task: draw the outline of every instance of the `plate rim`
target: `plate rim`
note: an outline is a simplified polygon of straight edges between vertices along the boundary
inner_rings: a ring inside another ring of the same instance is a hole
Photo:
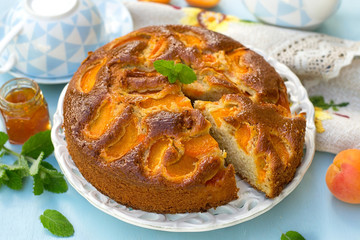
[[[100,210],[120,220],[136,226],[151,229],[172,232],[201,232],[214,230],[233,226],[252,219],[263,214],[271,209],[291,193],[300,183],[311,164],[315,153],[315,137],[314,108],[308,97],[307,92],[296,75],[286,66],[275,59],[266,55],[260,50],[249,47],[254,51],[264,57],[266,61],[272,65],[282,78],[289,80],[286,82],[288,93],[290,88],[290,97],[297,102],[293,102],[292,108],[294,107],[306,113],[306,124],[305,143],[306,149],[301,164],[297,170],[293,180],[286,186],[279,196],[273,199],[265,199],[265,206],[253,213],[251,209],[246,212],[248,214],[243,214],[244,217],[235,219],[232,221],[216,222],[216,215],[212,215],[215,219],[215,223],[201,227],[202,226],[190,227],[171,226],[158,221],[145,220],[137,218],[134,220],[122,212],[115,212],[114,208],[99,202],[91,191],[87,190],[82,186],[83,189],[74,182],[73,170],[69,171],[69,166],[65,159],[64,155],[67,151],[68,158],[72,161],[66,147],[59,142],[61,128],[63,120],[63,101],[68,85],[65,86],[60,95],[57,108],[53,118],[53,127],[51,131],[51,137],[54,144],[54,153],[60,167],[70,184],[74,187],[76,191],[86,199],[94,206]],[[93,187],[92,191],[99,195],[99,198],[105,197],[110,201],[108,197],[103,195]],[[148,212],[136,210],[135,211],[147,214]],[[115,204],[127,209],[126,207],[117,203]],[[187,213],[190,214],[203,214],[201,213]],[[152,215],[157,213],[148,213]],[[182,214],[173,214],[177,216]],[[72,163],[76,169],[78,168]],[[87,183],[91,185],[81,176]],[[228,206],[228,204],[222,206]]]

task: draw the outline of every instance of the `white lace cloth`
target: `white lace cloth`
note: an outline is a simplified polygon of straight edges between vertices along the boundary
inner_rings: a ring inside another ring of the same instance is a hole
[[[332,37],[322,34],[280,28],[261,24],[231,21],[226,28],[220,28],[219,31],[233,38],[246,45],[259,49],[290,67],[301,80],[307,89],[310,96],[323,96],[326,103],[338,103],[349,102],[347,106],[338,108],[337,112],[331,109],[318,109],[320,123],[324,131],[316,135],[316,150],[336,153],[342,150],[352,148],[360,148],[360,59],[355,58],[360,55],[360,42],[356,42]],[[180,24],[186,15],[185,11],[168,5],[140,2],[128,2],[126,4],[133,18],[135,29],[151,25],[170,24]]]

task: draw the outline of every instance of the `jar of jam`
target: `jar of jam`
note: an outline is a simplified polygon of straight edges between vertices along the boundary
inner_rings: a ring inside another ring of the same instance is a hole
[[[9,142],[13,144],[22,144],[30,137],[38,132],[48,130],[51,128],[49,117],[48,106],[38,85],[35,81],[25,78],[16,78],[8,81],[0,88],[0,107],[7,133],[9,137]]]

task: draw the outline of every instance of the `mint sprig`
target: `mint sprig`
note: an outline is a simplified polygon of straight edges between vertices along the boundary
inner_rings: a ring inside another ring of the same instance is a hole
[[[348,105],[350,103],[348,102],[344,102],[337,104],[332,100],[331,99],[329,103],[326,103],[323,96],[314,96],[310,97],[310,99],[311,103],[312,102],[315,107],[319,107],[325,110],[331,108],[335,111],[337,111],[339,110],[338,107],[344,107]]]
[[[9,154],[14,156],[18,159],[12,164],[4,164],[0,163],[0,187],[3,185],[7,185],[10,189],[19,190],[23,188],[23,179],[29,176],[33,177],[33,191],[34,195],[41,195],[45,190],[56,193],[62,193],[67,191],[68,186],[62,173],[57,171],[51,164],[43,160],[53,153],[54,148],[52,144],[49,130],[34,135],[27,140],[22,147],[22,150],[20,154],[13,151],[4,146],[8,140],[8,136],[5,132],[0,132],[0,147],[1,157],[5,154]]]
[[[69,237],[73,235],[74,234],[74,230],[73,226],[64,215],[59,212],[55,210],[46,209],[44,212],[40,217],[40,220],[44,227],[50,231],[53,234],[57,236],[64,237]]]
[[[281,236],[281,240],[305,240],[305,238],[299,233],[295,231],[289,231],[284,234],[284,232]]]
[[[178,80],[182,83],[184,84],[188,84],[192,83],[197,80],[197,77],[194,71],[188,66],[184,64],[180,63],[175,64],[174,61],[162,60],[155,60],[153,64],[156,71],[165,76],[168,77],[168,81],[171,83],[175,83],[177,79]]]

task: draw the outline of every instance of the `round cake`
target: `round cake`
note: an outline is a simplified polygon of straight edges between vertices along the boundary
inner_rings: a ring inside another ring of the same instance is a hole
[[[70,81],[64,100],[64,128],[69,153],[82,175],[98,190],[121,204],[136,209],[160,213],[178,213],[202,211],[225,204],[237,198],[238,189],[236,185],[235,172],[269,197],[276,197],[293,177],[302,157],[305,129],[304,116],[291,114],[284,81],[262,57],[231,38],[202,28],[176,25],[146,27],[114,40],[88,55]],[[194,70],[198,80],[190,84],[170,83],[168,78],[157,72],[153,66],[155,60],[168,60],[185,64]]]

